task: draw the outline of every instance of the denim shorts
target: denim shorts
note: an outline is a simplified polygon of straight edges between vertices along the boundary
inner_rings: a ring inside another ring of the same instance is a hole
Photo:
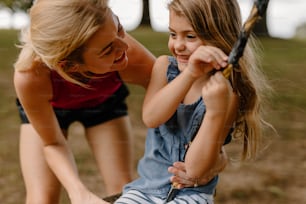
[[[75,109],[71,109],[53,108],[61,128],[67,130],[70,124],[77,121],[82,123],[85,128],[91,127],[108,121],[117,118],[128,115],[128,110],[127,105],[125,100],[129,93],[128,88],[123,84],[116,92],[105,101],[99,105],[95,107],[87,108]],[[29,121],[23,108],[18,99],[16,99],[16,105],[17,105],[22,124],[26,124],[30,122]]]

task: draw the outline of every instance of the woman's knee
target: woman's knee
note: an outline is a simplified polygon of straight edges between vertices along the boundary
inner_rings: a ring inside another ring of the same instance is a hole
[[[60,189],[56,189],[52,191],[48,190],[49,191],[36,190],[31,190],[27,191],[26,200],[26,204],[59,204],[60,196]]]

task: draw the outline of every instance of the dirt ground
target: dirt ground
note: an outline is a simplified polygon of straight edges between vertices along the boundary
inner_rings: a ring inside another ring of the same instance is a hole
[[[219,192],[216,197],[217,203],[230,204],[256,204],[260,203],[269,204],[279,203],[300,204],[306,203],[306,156],[305,152],[306,144],[306,140],[284,140],[280,139],[276,141],[273,141],[258,160],[240,165],[238,162],[230,162],[224,172],[220,174],[220,181],[218,189]],[[229,154],[235,149],[235,145],[229,145],[228,150]]]

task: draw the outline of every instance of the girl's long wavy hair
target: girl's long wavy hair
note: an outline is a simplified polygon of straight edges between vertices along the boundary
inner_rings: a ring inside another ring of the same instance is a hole
[[[36,65],[40,66],[43,64],[56,71],[64,78],[70,82],[85,86],[79,78],[72,69],[75,64],[82,63],[83,44],[104,24],[106,16],[110,11],[107,0],[36,0],[31,8],[29,12],[30,18],[30,26],[21,33],[21,44],[20,46],[22,49],[15,64],[15,69],[21,71],[35,68]],[[85,75],[87,73],[80,73]]]
[[[240,58],[239,67],[235,81],[237,88],[237,93],[239,97],[239,111],[238,116],[235,122],[235,130],[232,136],[236,139],[241,139],[243,142],[243,148],[242,159],[247,159],[254,158],[259,149],[259,142],[261,142],[262,132],[262,127],[269,124],[263,120],[263,109],[262,105],[266,97],[272,90],[268,83],[259,66],[259,58],[258,51],[260,51],[257,42],[252,34],[249,39],[242,57]],[[233,46],[237,40],[242,27],[242,23],[239,6],[236,0],[172,0],[168,5],[169,9],[187,18],[195,31],[205,44],[209,44],[217,47],[223,50],[226,54],[230,53]]]

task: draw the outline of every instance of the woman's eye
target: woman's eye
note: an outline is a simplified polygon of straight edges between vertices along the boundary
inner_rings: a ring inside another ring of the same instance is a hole
[[[112,47],[109,47],[105,53],[104,55],[108,55],[111,54],[112,50],[113,50]]]
[[[120,23],[118,26],[118,32],[119,32],[123,31],[123,27]]]
[[[120,23],[118,26],[118,32],[119,36],[123,38],[125,36],[125,32],[123,27]]]
[[[106,56],[112,53],[113,49],[112,46],[109,46],[108,48],[103,51],[104,52],[99,55],[102,59],[103,56]]]

